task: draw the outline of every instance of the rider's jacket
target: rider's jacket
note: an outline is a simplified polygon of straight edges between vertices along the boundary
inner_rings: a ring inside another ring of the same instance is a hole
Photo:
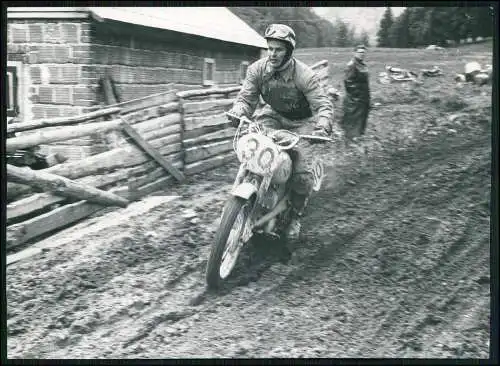
[[[250,117],[254,112],[259,101],[259,95],[274,110],[287,119],[297,121],[317,115],[317,124],[323,126],[329,126],[333,118],[333,104],[321,84],[316,74],[310,67],[296,59],[292,58],[288,66],[279,71],[275,71],[266,57],[255,62],[248,67],[246,78],[233,106],[233,110]]]

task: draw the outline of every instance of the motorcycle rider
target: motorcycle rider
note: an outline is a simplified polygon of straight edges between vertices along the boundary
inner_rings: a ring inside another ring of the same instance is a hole
[[[255,62],[248,67],[246,78],[230,112],[235,115],[250,117],[255,113],[254,120],[262,124],[265,129],[283,129],[292,130],[312,122],[315,124],[314,135],[328,136],[332,133],[333,109],[333,103],[320,83],[316,74],[310,67],[293,57],[296,41],[295,32],[288,26],[281,24],[270,24],[266,30],[264,36],[268,45],[268,56]],[[311,168],[314,157],[305,153],[300,143],[292,153],[293,169],[291,180],[291,194],[292,216],[290,224],[285,234],[289,240],[296,240],[299,236],[301,227],[300,220],[312,192],[313,182],[313,174]],[[260,96],[266,104],[256,111]]]

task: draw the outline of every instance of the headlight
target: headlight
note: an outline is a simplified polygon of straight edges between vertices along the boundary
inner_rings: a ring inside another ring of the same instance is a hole
[[[258,163],[260,167],[265,169],[270,167],[274,159],[274,153],[272,149],[268,148],[262,151],[259,157],[258,162]]]

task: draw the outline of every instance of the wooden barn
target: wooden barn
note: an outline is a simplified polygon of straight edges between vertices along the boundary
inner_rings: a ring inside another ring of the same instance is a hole
[[[106,208],[126,207],[130,203],[158,191],[166,192],[171,185],[186,182],[186,178],[236,161],[233,145],[235,130],[224,113],[233,105],[248,64],[259,58],[266,44],[263,38],[225,8],[8,8],[8,118],[6,143],[7,167],[7,249],[17,251],[7,258],[8,264],[26,258],[43,249],[39,247],[21,249]],[[311,66],[317,73],[321,83],[328,84],[328,62],[324,60]]]
[[[111,80],[113,95],[118,103],[173,89],[181,90],[205,87],[238,85],[244,77],[247,65],[259,58],[266,44],[263,38],[242,20],[225,7],[10,7],[7,12],[8,26],[8,115],[22,121],[37,119],[70,116],[88,112],[106,103],[103,90],[103,80]]]

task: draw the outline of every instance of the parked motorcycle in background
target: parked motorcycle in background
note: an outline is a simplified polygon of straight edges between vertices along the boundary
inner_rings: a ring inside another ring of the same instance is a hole
[[[260,124],[245,117],[235,116],[225,113],[233,118],[239,119],[239,124],[233,142],[233,147],[241,164],[233,185],[232,190],[223,210],[221,219],[208,260],[206,271],[206,281],[208,288],[218,288],[224,280],[228,277],[235,266],[238,257],[242,249],[256,233],[276,239],[282,236],[290,221],[291,206],[289,181],[292,175],[292,160],[288,152],[295,147],[302,138],[324,142],[333,141],[329,138],[310,135],[300,135],[287,130],[274,130],[266,134]],[[313,163],[314,179],[314,191],[319,191],[324,177],[324,167],[322,162],[319,158]]]

